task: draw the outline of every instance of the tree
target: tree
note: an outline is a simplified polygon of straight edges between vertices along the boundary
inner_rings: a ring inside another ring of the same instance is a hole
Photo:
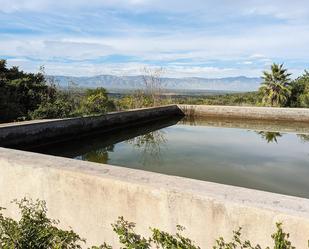
[[[18,119],[25,119],[29,118],[29,112],[33,111],[38,108],[41,103],[45,101],[54,97],[56,91],[54,86],[48,85],[42,72],[36,73],[37,74],[30,73],[26,73],[22,71],[17,67],[8,68],[5,60],[0,60],[0,121],[10,121]]]
[[[305,70],[304,74],[292,81],[290,85],[291,93],[288,103],[289,106],[294,107],[309,107],[309,72]]]
[[[97,88],[95,89],[87,89],[85,98],[82,103],[81,109],[81,113],[89,115],[94,114],[103,114],[114,109],[115,109],[114,103],[110,100],[108,98],[108,94],[105,88]]]
[[[278,64],[274,63],[271,67],[271,72],[264,71],[262,76],[263,82],[259,90],[262,93],[263,97],[262,102],[267,105],[274,106],[285,106],[286,103],[290,94],[289,83],[290,85],[290,80],[289,76],[292,75],[287,72],[287,69],[283,68],[283,64]]]
[[[268,142],[266,143],[278,143],[277,137],[278,138],[282,137],[282,134],[279,132],[270,132],[264,131],[260,131],[256,133],[260,135],[261,135],[262,138]]]
[[[71,117],[69,116],[74,116],[74,112],[78,106],[74,103],[76,102],[76,97],[72,96],[65,92],[59,91],[57,91],[55,98],[52,99],[48,101],[43,101],[33,112],[29,112],[29,115],[31,119],[61,118]]]

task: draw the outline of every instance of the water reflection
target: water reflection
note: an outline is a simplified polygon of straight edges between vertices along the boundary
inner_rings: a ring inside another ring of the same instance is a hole
[[[256,133],[261,136],[262,139],[266,141],[268,142],[266,143],[278,143],[278,138],[282,137],[282,134],[279,132],[271,132],[261,131],[257,131]]]
[[[236,128],[256,131],[271,132],[289,133],[304,134],[309,134],[309,127],[308,123],[304,122],[292,122],[288,121],[268,120],[241,119],[237,119],[222,117],[214,117],[210,116],[200,117],[194,117],[186,117],[181,120],[178,124],[194,126],[202,126],[226,128]]]
[[[309,142],[309,128],[308,123],[302,122],[291,122],[283,121],[255,120],[248,120],[228,118],[220,117],[209,117],[189,116],[184,118],[177,123],[182,125],[199,126],[217,127],[226,128],[233,128],[246,129],[250,132],[254,131],[258,135],[264,140],[268,143],[278,144],[280,138],[284,136],[289,133],[298,133],[297,136],[303,144]]]
[[[161,130],[157,130],[144,135],[133,138],[126,141],[129,145],[130,144],[136,149],[140,151],[141,157],[142,162],[144,165],[150,162],[155,162],[157,165],[162,159],[161,154],[161,150],[163,146],[167,143],[167,139],[165,135],[165,132]]]
[[[194,116],[190,115],[192,116],[186,116],[181,119],[178,123],[178,124],[182,124],[186,125],[195,126],[199,124],[199,119]]]
[[[110,159],[109,156],[108,152],[113,152],[114,148],[114,144],[110,145],[109,146],[94,150],[93,150],[82,155],[80,159],[88,161],[100,163],[104,164],[108,163],[109,159]]]
[[[306,143],[309,142],[309,134],[297,134],[298,138],[300,139],[302,143]]]
[[[161,148],[166,142],[165,134],[161,129],[174,125],[182,118],[173,117],[168,119],[162,119],[134,126],[135,127],[126,127],[113,131],[102,133],[98,133],[90,134],[72,139],[39,146],[24,148],[24,150],[32,151],[46,154],[55,155],[101,163],[106,163],[110,162],[110,154],[114,152],[116,145],[121,145],[122,143],[131,144],[134,148],[139,149],[142,153],[144,158],[156,160],[160,159],[160,154]]]
[[[31,150],[38,152],[101,163],[104,163],[172,175],[182,176],[202,180],[252,188],[286,194],[290,194],[308,198],[309,179],[309,160],[308,156],[309,144],[309,125],[303,123],[298,125],[294,123],[263,122],[251,120],[241,120],[210,118],[197,119],[191,118],[181,120],[177,119],[152,121],[135,126],[127,127],[104,133],[98,133],[46,146],[39,146]]]

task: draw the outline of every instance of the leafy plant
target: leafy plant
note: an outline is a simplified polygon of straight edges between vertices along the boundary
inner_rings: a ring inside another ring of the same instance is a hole
[[[97,88],[95,89],[89,89],[86,91],[86,95],[81,104],[81,113],[89,115],[94,114],[103,114],[110,110],[114,109],[115,108],[113,103],[108,99],[108,97],[106,89],[102,88]]]
[[[81,249],[86,240],[82,238],[72,230],[67,231],[57,228],[59,221],[54,220],[47,217],[46,202],[38,200],[34,202],[25,198],[20,201],[14,201],[19,207],[21,214],[21,218],[17,221],[11,218],[5,217],[2,212],[3,208],[0,208],[0,249]],[[156,228],[150,228],[151,236],[147,237],[143,237],[135,232],[135,223],[126,221],[123,217],[119,217],[116,223],[112,224],[113,231],[118,235],[119,241],[123,247],[120,249],[148,249],[152,248],[163,249],[201,249],[192,240],[182,235],[184,227],[178,225],[176,234],[171,234],[160,230]],[[252,245],[250,241],[241,239],[241,227],[238,230],[233,232],[233,236],[231,241],[227,242],[221,237],[217,239],[213,249],[262,249],[260,245]],[[270,237],[274,240],[274,245],[273,249],[295,249],[289,240],[289,234],[284,232],[281,223],[276,223],[277,231]],[[91,249],[114,249],[105,242],[99,246],[92,246]],[[270,247],[265,248],[270,249]]]
[[[0,121],[9,121],[19,119],[28,119],[28,112],[33,111],[38,108],[41,103],[50,99],[54,98],[55,92],[55,86],[48,83],[45,79],[43,72],[40,72],[36,74],[30,73],[26,73],[21,70],[17,67],[8,68],[5,60],[0,60]]]
[[[46,202],[38,200],[34,202],[25,198],[20,201],[14,201],[18,206],[21,213],[21,217],[19,221],[16,221],[10,218],[4,217],[2,213],[0,213],[0,248],[3,249],[75,249],[81,248],[80,244],[86,241],[81,238],[73,230],[67,231],[56,228],[59,222],[48,218],[47,215]]]
[[[291,243],[289,240],[289,233],[287,233],[283,232],[282,225],[282,223],[278,223],[276,224],[277,228],[277,232],[275,233],[271,236],[274,241],[275,247],[274,245],[274,249],[295,249],[295,248]]]
[[[155,228],[149,228],[152,233],[151,237],[147,238],[143,237],[139,235],[134,231],[135,223],[125,221],[123,217],[119,217],[117,222],[112,225],[113,229],[119,237],[119,242],[124,245],[123,249],[148,249],[154,247],[158,249],[162,248],[163,249],[201,249],[193,244],[195,243],[188,238],[184,237],[181,233],[185,228],[181,226],[177,226],[177,234],[173,235]],[[105,244],[103,247],[107,245]]]
[[[291,93],[288,103],[289,106],[294,107],[309,107],[309,72],[305,70],[304,74],[292,81],[290,85]]]
[[[290,91],[289,86],[290,80],[289,76],[292,74],[287,73],[287,69],[283,68],[283,64],[278,64],[274,63],[271,67],[271,71],[270,72],[264,71],[263,74],[262,79],[264,80],[259,90],[263,95],[263,100],[262,100],[264,104],[274,106],[284,106],[286,103],[288,99],[291,92]]]
[[[251,249],[262,249],[262,247],[258,244],[254,246],[249,240],[242,240],[241,237],[241,229],[243,228],[239,228],[237,231],[233,231],[233,236],[232,241],[228,242],[224,242],[226,241],[221,237],[220,238],[216,240],[216,245],[212,248],[215,249],[246,249],[244,248]],[[295,248],[291,243],[289,240],[289,234],[284,232],[283,231],[282,227],[282,223],[276,223],[277,230],[274,234],[270,235],[274,242],[274,249],[295,249]],[[266,247],[266,249],[270,249],[270,247]]]

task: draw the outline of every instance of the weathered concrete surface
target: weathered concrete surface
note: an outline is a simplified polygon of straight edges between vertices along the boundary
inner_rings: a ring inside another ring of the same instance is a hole
[[[301,122],[293,121],[295,122],[285,121],[271,120],[241,119],[222,117],[207,116],[205,117],[195,116],[197,117],[186,117],[181,120],[178,124],[189,124],[193,126],[207,126],[214,127],[231,128],[235,128],[252,130],[270,132],[275,132],[303,134],[309,134],[309,122]]]
[[[44,120],[20,122],[5,124],[0,124],[0,146],[5,147],[23,148],[25,144],[43,144],[57,140],[64,140],[76,136],[81,136],[86,135],[91,132],[105,132],[151,121],[157,119],[175,116],[175,115],[182,116],[185,114],[190,117],[195,116],[208,116],[220,118],[255,120],[280,121],[304,123],[306,125],[296,125],[300,127],[300,133],[307,133],[308,129],[306,126],[309,122],[309,109],[248,107],[224,106],[190,105],[171,105],[159,107],[138,109],[128,111],[111,113],[105,115],[64,119]]]
[[[172,105],[168,106],[137,109],[128,111],[109,113],[105,115],[62,119],[46,120],[19,122],[4,124],[0,124],[0,146],[13,146],[18,145],[20,148],[23,144],[38,143],[44,143],[51,140],[62,140],[62,139],[78,135],[79,136],[84,135],[90,132],[101,131],[107,131],[125,127],[161,118],[170,117],[174,115],[184,115],[176,105]]]
[[[231,118],[246,119],[269,120],[273,120],[305,122],[309,122],[309,108],[283,108],[261,107],[253,107],[231,106],[224,106],[202,105],[177,105],[186,115],[191,116],[210,116]]]
[[[8,149],[0,148],[0,206],[8,207],[7,214],[16,217],[16,209],[12,208],[11,200],[15,198],[20,199],[25,196],[47,200],[50,216],[60,220],[62,225],[67,228],[70,226],[83,237],[88,239],[89,244],[97,244],[103,241],[109,242],[113,245],[117,245],[117,240],[112,231],[110,224],[116,220],[118,216],[123,215],[128,220],[137,222],[137,231],[145,234],[149,226],[163,229],[174,233],[176,224],[180,224],[188,228],[186,234],[204,248],[211,249],[216,237],[223,236],[230,239],[232,230],[242,226],[244,236],[254,242],[259,242],[262,246],[271,245],[270,235],[275,229],[275,223],[279,221],[283,222],[285,230],[290,231],[292,243],[300,249],[306,248],[309,235],[309,200],[305,199],[206,182],[112,166],[50,156]]]

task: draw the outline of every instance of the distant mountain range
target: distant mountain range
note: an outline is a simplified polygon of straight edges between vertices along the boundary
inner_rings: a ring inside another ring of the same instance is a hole
[[[261,78],[256,78],[241,76],[236,77],[216,78],[185,77],[187,78],[162,78],[162,84],[166,89],[199,90],[209,90],[232,91],[252,91],[257,90],[261,82]],[[73,82],[80,87],[86,87],[90,88],[97,87],[103,87],[109,89],[138,89],[144,86],[142,76],[125,76],[103,75],[99,75],[95,76],[84,77],[64,76],[48,76],[53,78],[61,87],[67,87],[69,82]]]

